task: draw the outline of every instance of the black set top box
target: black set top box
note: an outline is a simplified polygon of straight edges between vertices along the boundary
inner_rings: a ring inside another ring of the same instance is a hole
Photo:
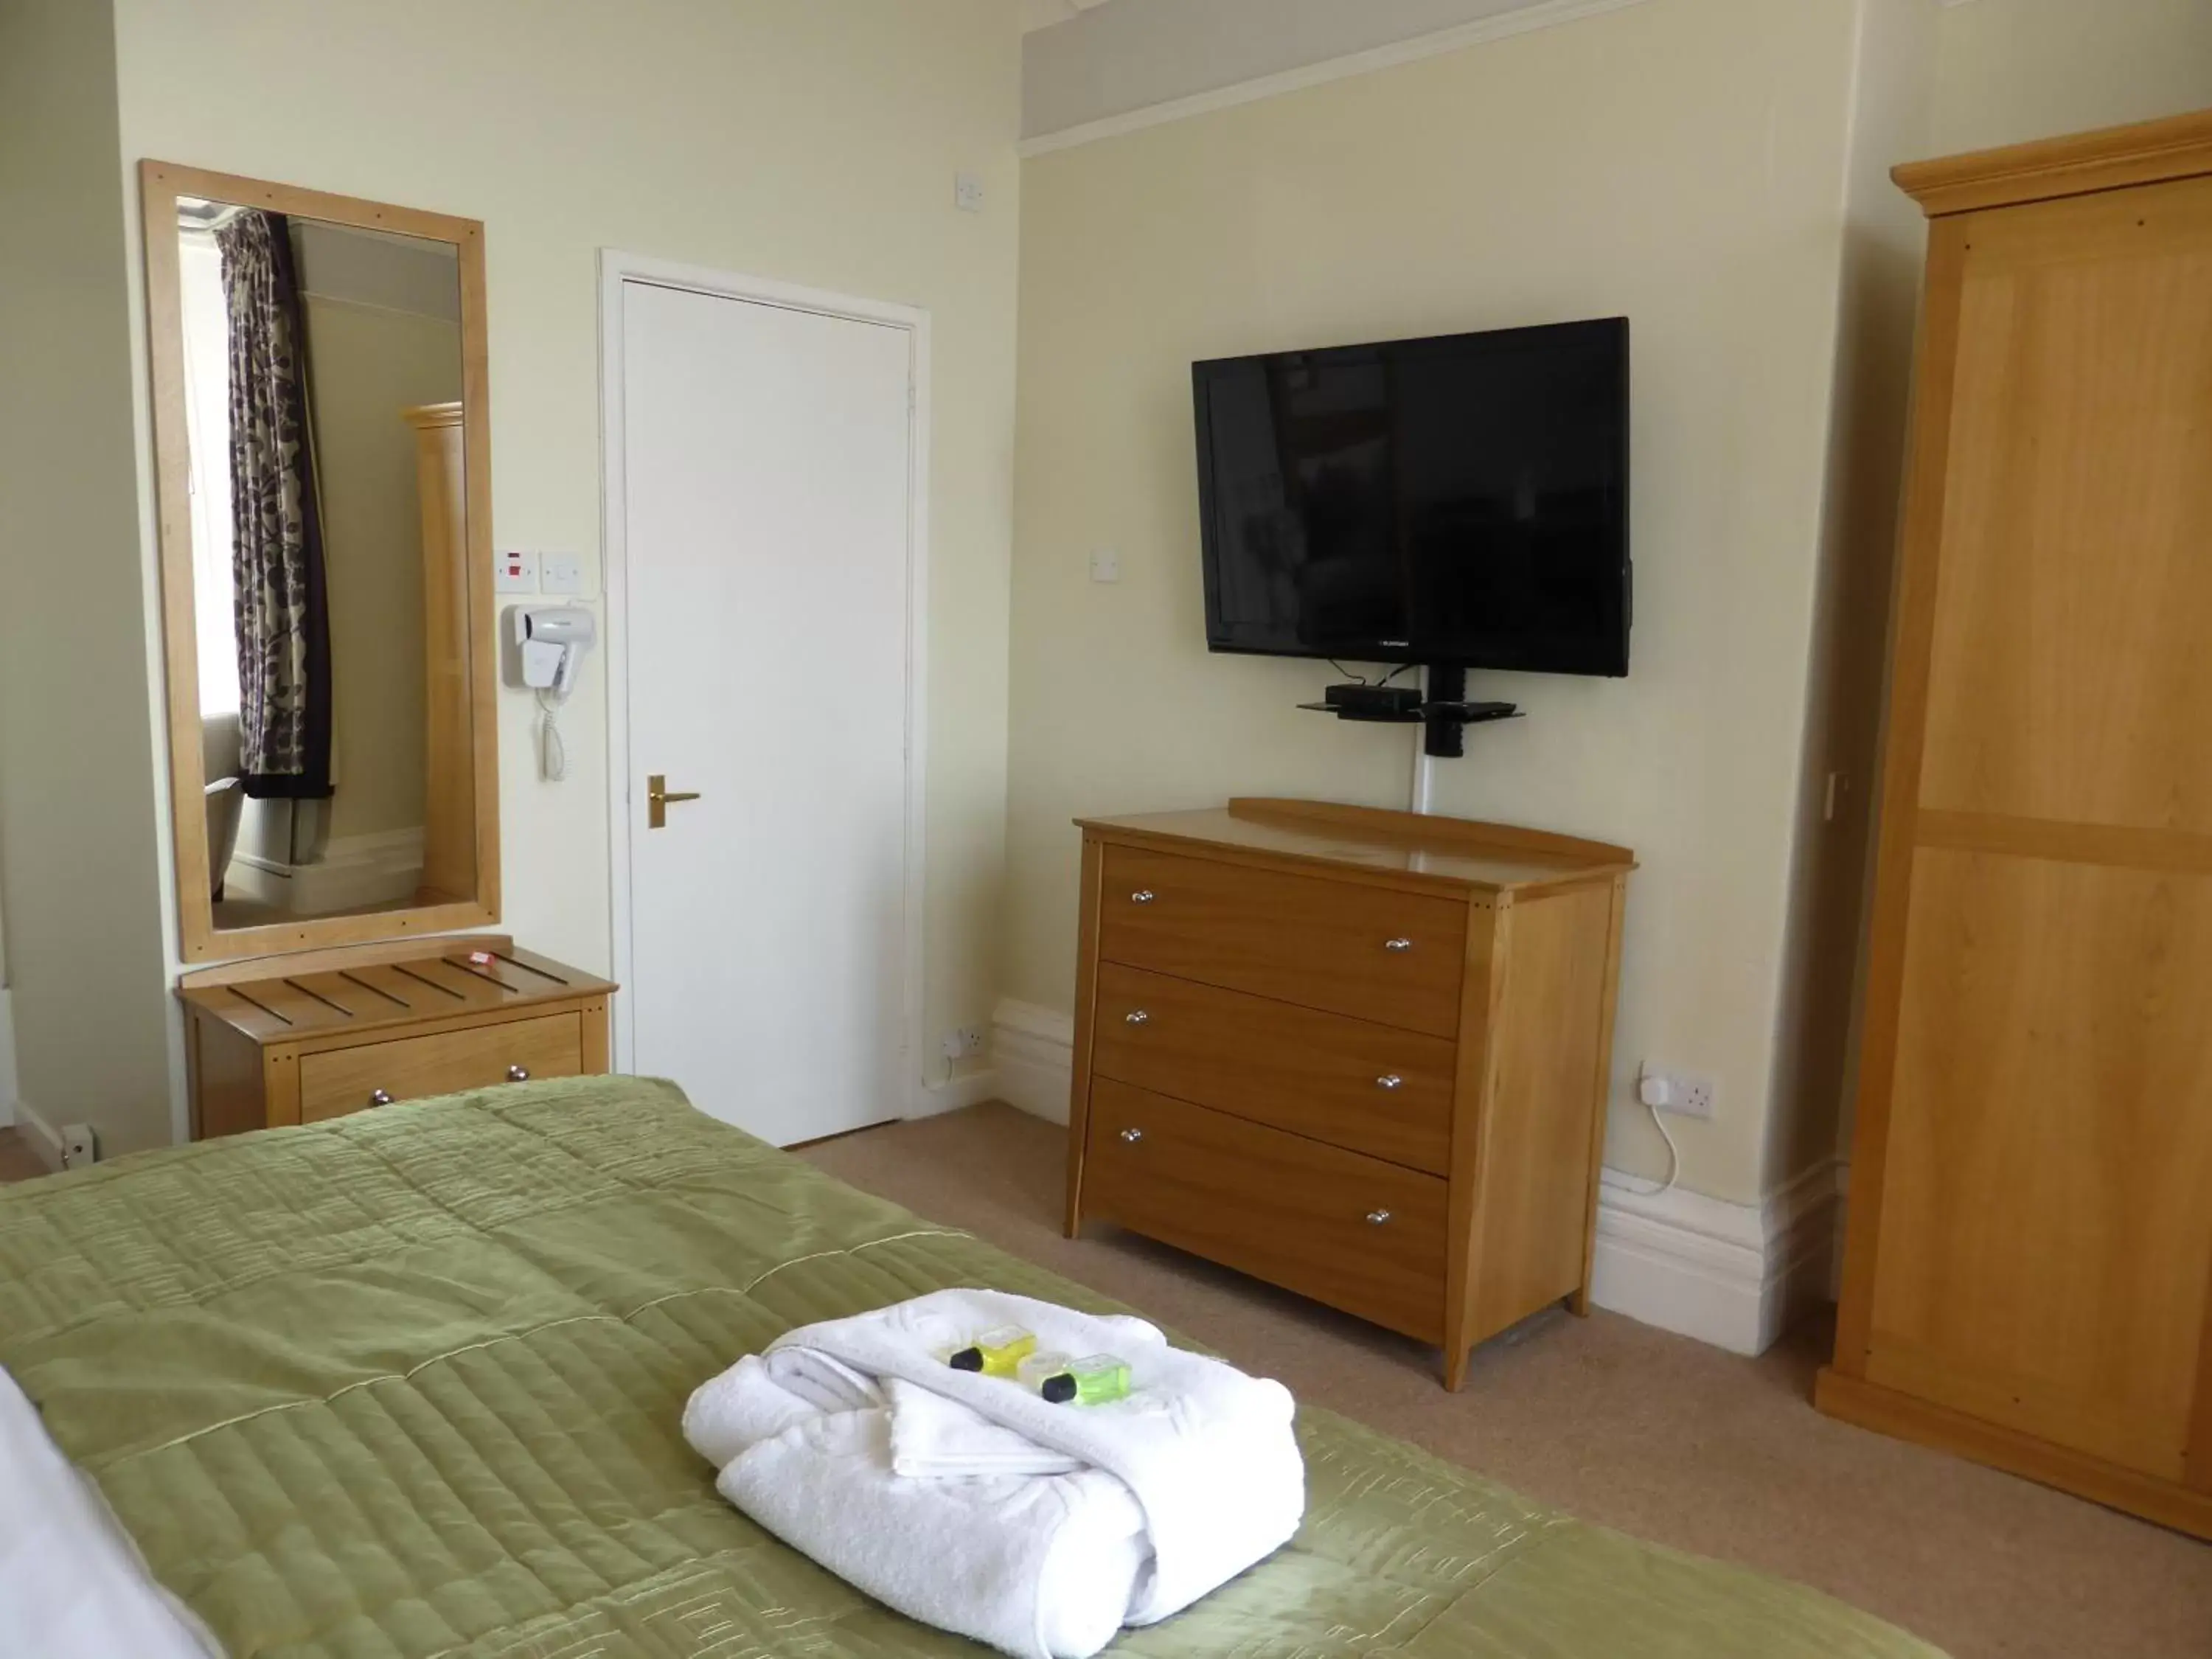
[[[1418,687],[1376,685],[1357,683],[1333,684],[1324,690],[1325,706],[1338,712],[1342,718],[1400,720],[1419,714],[1424,695]]]

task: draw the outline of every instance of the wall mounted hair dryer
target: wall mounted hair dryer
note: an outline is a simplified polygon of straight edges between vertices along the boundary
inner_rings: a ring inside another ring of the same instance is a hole
[[[510,685],[535,691],[541,713],[541,774],[547,781],[558,781],[565,774],[565,750],[556,725],[556,713],[574,690],[583,659],[597,641],[596,618],[587,608],[573,605],[532,607],[517,605],[506,610],[501,631],[504,676]]]
[[[554,702],[564,702],[573,690],[583,657],[597,641],[596,619],[591,611],[574,605],[533,607],[511,605],[505,613],[506,627],[502,629],[506,676],[510,685],[550,692]]]

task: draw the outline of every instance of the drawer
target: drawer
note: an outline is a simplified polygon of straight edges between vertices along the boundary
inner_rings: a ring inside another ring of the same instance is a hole
[[[1443,1039],[1106,962],[1098,969],[1092,1059],[1094,1073],[1433,1174],[1449,1170],[1456,1046]]]
[[[322,1121],[383,1103],[375,1098],[379,1091],[393,1101],[431,1097],[510,1081],[510,1067],[520,1066],[532,1078],[577,1076],[581,1072],[580,1016],[571,1012],[306,1054],[300,1060],[301,1122]]]
[[[1083,1184],[1085,1208],[1091,1213],[1426,1341],[1441,1341],[1444,1291],[1447,1184],[1440,1179],[1102,1078],[1092,1086]]]
[[[1465,902],[1358,883],[1288,874],[1110,843],[1103,852],[1099,949],[1103,959],[1441,1036],[1456,1036],[1467,920]]]

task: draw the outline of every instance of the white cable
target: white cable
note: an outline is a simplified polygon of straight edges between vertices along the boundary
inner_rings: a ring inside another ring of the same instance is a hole
[[[1673,1190],[1678,1183],[1680,1160],[1679,1148],[1668,1127],[1659,1108],[1647,1103],[1646,1107],[1653,1123],[1667,1146],[1669,1155],[1669,1173],[1665,1182],[1650,1187],[1631,1185],[1629,1189],[1638,1196],[1652,1197],[1662,1195]]]
[[[1433,772],[1431,757],[1426,753],[1427,729],[1425,722],[1418,721],[1413,724],[1413,769],[1409,794],[1409,809],[1413,813],[1425,815],[1432,811]],[[1425,702],[1428,670],[1424,665],[1419,674],[1422,696]]]
[[[565,745],[558,731],[556,719],[557,702],[550,699],[547,693],[541,690],[536,696],[541,715],[540,750],[541,775],[545,781],[558,781],[565,776]]]

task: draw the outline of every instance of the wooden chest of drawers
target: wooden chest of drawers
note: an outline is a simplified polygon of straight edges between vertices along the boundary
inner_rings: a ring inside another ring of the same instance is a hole
[[[532,1079],[603,1073],[608,1069],[608,982],[517,947],[502,936],[464,937],[261,964],[261,975],[187,984],[184,990],[195,1140],[265,1127],[314,1123],[383,1104]]]
[[[1470,1346],[1554,1301],[1586,1310],[1624,899],[1633,857],[1626,849],[1509,827],[1310,802],[1239,799],[1225,809],[1085,822],[1067,1201],[1070,1235],[1087,1218],[1113,1221],[1443,1347],[1447,1386],[1460,1385]]]

